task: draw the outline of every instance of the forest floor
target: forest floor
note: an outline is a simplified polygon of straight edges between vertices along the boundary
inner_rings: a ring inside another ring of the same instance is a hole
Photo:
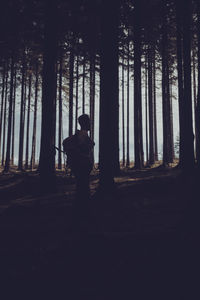
[[[25,286],[35,286],[28,290],[27,299],[49,299],[50,295],[54,299],[137,299],[167,299],[199,299],[196,288],[199,282],[199,215],[198,179],[196,173],[184,174],[177,168],[164,169],[159,167],[145,169],[141,171],[129,170],[122,170],[120,176],[116,178],[116,192],[111,196],[99,196],[96,192],[98,185],[98,174],[92,174],[91,179],[91,192],[92,196],[89,213],[78,220],[80,227],[75,224],[74,219],[78,219],[72,205],[75,197],[75,184],[74,179],[57,170],[57,192],[46,194],[39,192],[39,175],[35,172],[20,173],[14,170],[7,174],[0,173],[0,281],[7,288],[7,296],[14,291],[11,287],[11,283],[15,285],[17,295],[21,295],[21,285],[25,294]]]

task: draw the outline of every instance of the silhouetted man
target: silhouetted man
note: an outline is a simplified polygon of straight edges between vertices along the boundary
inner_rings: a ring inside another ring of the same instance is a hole
[[[93,167],[94,161],[93,149],[95,144],[88,135],[88,131],[90,130],[90,117],[86,114],[82,114],[78,119],[81,129],[79,130],[73,135],[67,138],[63,142],[63,148],[67,155],[68,163],[76,179],[77,195],[78,208],[82,208],[86,207],[90,196],[89,181],[89,176],[91,171]]]

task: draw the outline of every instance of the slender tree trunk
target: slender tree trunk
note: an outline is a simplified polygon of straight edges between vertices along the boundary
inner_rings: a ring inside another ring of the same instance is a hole
[[[13,109],[12,126],[12,143],[11,160],[11,164],[14,165],[14,158],[15,142],[15,115],[16,99],[16,90],[17,86],[15,85],[17,85],[16,80],[17,71],[15,70],[14,80],[14,84],[13,101]]]
[[[170,137],[170,148],[171,146],[170,152],[171,156],[170,158],[170,162],[173,163],[174,159],[174,131],[173,127],[174,129],[173,122],[173,108],[172,104],[173,100],[172,85],[172,80],[170,80],[170,104],[169,102],[170,108],[170,134],[171,132]]]
[[[11,62],[10,79],[10,87],[9,104],[8,121],[7,141],[6,158],[4,170],[6,172],[8,172],[10,167],[10,161],[11,139],[12,121],[13,100],[13,90],[14,72],[14,53],[12,52],[11,58]]]
[[[153,54],[153,99],[154,109],[153,107],[154,113],[154,153],[155,161],[158,161],[158,149],[157,132],[157,107],[156,102],[157,104],[156,97],[156,66],[155,53],[155,49],[154,47]]]
[[[117,1],[113,2],[112,5],[105,0],[102,1],[101,22],[101,34],[102,32],[101,40],[100,85],[100,139],[99,143],[100,157],[100,187],[105,191],[111,190],[113,188],[114,180],[114,175],[119,169],[119,139],[118,135],[119,129],[119,98],[118,91],[119,87],[118,80],[118,66],[119,62],[118,53],[118,26],[119,2]],[[110,22],[110,17],[112,14],[112,22]]]
[[[79,103],[78,99],[79,95],[79,56],[77,56],[76,71],[76,104],[75,119],[75,132],[77,131],[78,119],[78,107]]]
[[[177,61],[178,81],[178,94],[179,114],[179,167],[183,167],[183,142],[184,130],[184,126],[183,121],[184,123],[182,103],[184,95],[183,88],[183,51],[182,36],[183,32],[182,21],[181,11],[180,4],[180,0],[176,0],[176,13],[177,33]]]
[[[124,73],[124,62],[125,64],[124,56],[124,52],[123,52],[122,69],[122,143],[123,159],[123,166],[125,166],[125,98],[124,91],[125,93],[124,88],[125,82],[124,75],[125,71]],[[124,51],[124,48],[123,49]]]
[[[196,69],[195,56],[195,52],[193,48],[192,53],[192,63],[193,79],[193,100],[194,114],[194,118],[195,134],[195,157],[196,157],[197,141],[197,135],[196,118],[197,117],[196,114],[197,100],[196,85],[197,87],[196,82]]]
[[[38,61],[36,61],[35,79],[35,93],[34,110],[33,123],[33,127],[32,144],[31,156],[30,167],[32,171],[35,167],[35,163],[36,145],[36,137],[37,119],[37,112],[38,94],[38,86],[39,82]]]
[[[129,98],[130,83],[129,85],[130,81],[130,51],[129,34],[129,28],[128,31],[128,40],[127,51],[128,49],[127,56],[127,150],[126,156],[127,158],[126,163],[126,167],[128,167],[130,166],[130,162],[129,145],[129,111],[130,103],[129,105],[130,96]]]
[[[149,163],[149,146],[148,129],[148,56],[146,52],[145,57],[145,114],[146,130],[146,164],[148,167]]]
[[[196,143],[196,151],[197,165],[199,170],[200,168],[200,4],[198,0],[197,2],[197,18],[198,16],[197,23],[197,29],[198,35],[197,33],[198,41],[198,82],[197,99],[196,116],[196,126],[197,130]]]
[[[24,94],[25,88],[25,76],[26,70],[25,63],[25,49],[24,51],[22,61],[22,76],[21,91],[21,95],[20,112],[20,123],[19,140],[19,147],[18,164],[18,170],[20,170],[21,171],[23,167],[23,158],[24,134],[24,102],[25,102],[24,98],[25,92]]]
[[[86,64],[85,58],[84,56],[83,63],[83,71],[82,86],[82,114],[85,114],[85,80]]]
[[[1,158],[1,152],[2,136],[3,120],[3,115],[4,117],[3,111],[4,113],[4,109],[5,101],[4,103],[5,96],[5,92],[6,78],[7,74],[6,69],[6,63],[4,62],[3,66],[2,83],[1,100],[1,104],[0,121],[0,160]]]
[[[162,35],[162,103],[163,123],[163,164],[164,166],[168,166],[170,161],[169,156],[169,134],[168,129],[169,129],[168,125],[169,119],[169,113],[167,101],[169,100],[168,86],[167,65],[167,39],[166,18],[166,1],[164,1],[163,4],[163,14]]]
[[[60,58],[60,62],[59,67],[60,65],[59,74],[59,122],[58,139],[58,145],[59,149],[61,149],[62,145],[62,64],[63,62],[62,51],[61,49]],[[58,154],[58,169],[62,169],[62,155],[61,151],[59,151]]]
[[[184,69],[184,95],[183,102],[184,124],[184,137],[183,141],[184,161],[184,165],[183,165],[185,169],[189,169],[193,168],[195,163],[194,156],[194,136],[193,131],[192,108],[192,97],[191,93],[192,89],[191,82],[191,20],[192,16],[191,9],[191,3],[189,0],[183,2],[183,31],[184,32],[183,39],[183,57],[184,65],[183,63]]]
[[[141,26],[140,22],[141,10],[141,4],[139,0],[137,0],[135,3],[134,29],[135,30],[134,47],[134,135],[135,157],[135,168],[140,170],[143,166],[143,149],[142,128],[142,111],[141,104],[142,100],[141,89]]]
[[[7,64],[6,78],[5,87],[4,105],[4,109],[3,122],[3,131],[2,135],[3,139],[2,144],[2,160],[1,164],[2,166],[4,165],[5,157],[5,148],[6,140],[5,142],[6,136],[6,125],[7,111],[7,107],[8,91],[8,79],[9,73],[8,75],[9,69],[9,65]]]
[[[70,53],[70,77],[69,98],[69,135],[70,137],[73,133],[73,89],[74,73],[74,57],[73,48],[72,46]]]
[[[29,143],[30,127],[30,112],[31,96],[31,89],[32,79],[32,75],[30,72],[29,78],[28,95],[28,99],[27,116],[26,133],[26,146],[25,163],[25,169],[28,169],[29,151]]]
[[[48,190],[55,187],[55,150],[54,146],[55,140],[55,134],[56,128],[55,119],[56,101],[55,103],[56,89],[56,63],[58,43],[57,38],[57,1],[50,2],[46,0],[45,2],[46,10],[45,28],[44,43],[43,68],[42,96],[42,117],[41,140],[39,170],[40,174],[44,187]]]
[[[150,132],[149,140],[149,164],[152,165],[155,163],[154,150],[154,123],[153,98],[153,87],[152,60],[152,47],[153,46],[149,45],[148,52],[148,91],[149,109],[149,134]]]
[[[167,49],[166,56],[166,114],[167,138],[168,156],[168,163],[172,163],[173,161],[173,123],[171,102],[170,85],[169,65],[169,57]]]
[[[94,127],[95,121],[94,123],[95,115],[95,55],[94,51],[92,51],[90,65],[90,117],[91,125],[90,136],[93,141],[94,139]]]

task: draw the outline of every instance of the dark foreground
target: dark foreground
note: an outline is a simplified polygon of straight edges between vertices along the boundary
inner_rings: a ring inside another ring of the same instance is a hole
[[[72,209],[72,205],[74,197],[74,180],[66,177],[60,172],[57,176],[58,192],[47,194],[42,194],[39,189],[39,179],[36,173],[0,175],[0,234],[1,238],[0,259],[1,266],[0,270],[1,294],[5,288],[6,294],[0,299],[19,299],[24,296],[28,299],[125,299],[158,299],[162,300],[181,299],[200,299],[199,290],[199,206],[199,187],[197,175],[191,174],[183,177],[178,170],[152,169],[138,172],[134,171],[124,172],[117,180],[117,192],[112,196],[99,196],[95,194],[98,180],[94,174],[91,182],[92,198],[88,212],[78,212]]]

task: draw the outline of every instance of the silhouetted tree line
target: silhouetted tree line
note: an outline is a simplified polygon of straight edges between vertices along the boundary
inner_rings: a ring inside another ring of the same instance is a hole
[[[162,95],[163,154],[162,162],[165,167],[174,161],[173,100],[173,87],[177,85],[178,91],[180,137],[179,154],[179,167],[188,169],[200,166],[200,11],[199,1],[185,0],[117,0],[109,1],[103,0],[49,1],[45,0],[27,1],[10,1],[1,3],[0,50],[0,86],[1,90],[0,117],[0,162],[6,173],[14,162],[15,153],[18,153],[17,165],[19,170],[38,168],[42,178],[54,181],[55,174],[55,143],[61,148],[63,136],[63,123],[68,124],[68,135],[73,134],[77,128],[77,118],[81,107],[81,113],[86,113],[86,97],[89,92],[89,112],[91,120],[91,136],[94,140],[97,112],[96,108],[98,92],[100,96],[99,111],[99,164],[101,185],[108,188],[112,186],[115,177],[120,171],[120,133],[122,142],[122,166],[130,167],[130,153],[134,153],[134,168],[141,169],[146,165],[151,166],[158,160],[157,92],[160,88]],[[38,110],[41,111],[41,143],[37,146],[38,128]],[[57,167],[62,170],[63,158],[60,151],[58,155]],[[36,163],[36,147],[40,148],[39,164]],[[129,129],[131,121],[134,126],[134,134],[131,138]],[[19,124],[19,135],[15,143],[17,121]],[[68,112],[68,119],[63,117],[64,107]],[[133,102],[134,111],[130,114],[130,106]],[[135,144],[130,149],[130,138]]]

